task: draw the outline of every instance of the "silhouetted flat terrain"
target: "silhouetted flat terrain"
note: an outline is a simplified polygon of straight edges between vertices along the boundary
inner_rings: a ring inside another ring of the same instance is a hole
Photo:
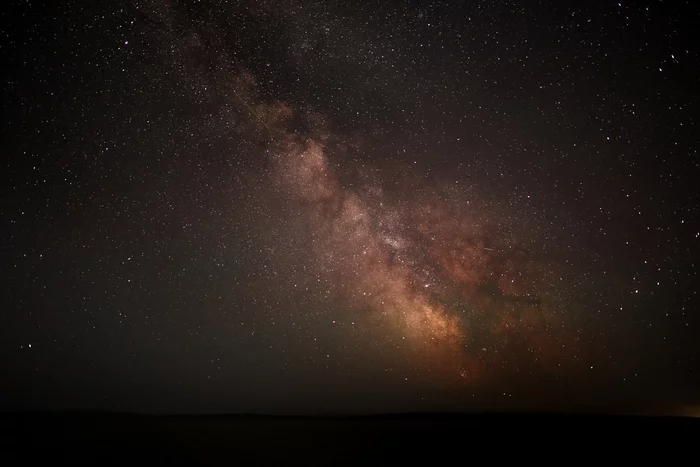
[[[676,455],[683,447],[690,448],[700,432],[700,420],[691,418],[595,415],[490,414],[461,415],[457,414],[416,414],[355,417],[294,417],[245,415],[227,416],[172,416],[61,412],[57,413],[10,413],[1,415],[5,456],[15,451],[23,461],[42,459],[63,464],[109,465],[148,461],[168,462],[162,465],[228,465],[293,464],[316,465],[381,465],[420,461],[456,460],[466,463],[470,460],[562,460],[583,454],[607,456],[611,450],[638,456],[654,448]]]

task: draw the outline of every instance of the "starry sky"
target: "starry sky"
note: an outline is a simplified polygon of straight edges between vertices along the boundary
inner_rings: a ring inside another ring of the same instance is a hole
[[[693,2],[665,2],[365,1],[204,1],[144,0],[133,2],[16,2],[2,13],[3,112],[2,147],[0,370],[5,375],[0,409],[88,409],[169,412],[346,413],[439,410],[565,409],[573,407],[681,407],[700,403],[698,265],[699,254],[698,51],[691,45],[699,14]]]

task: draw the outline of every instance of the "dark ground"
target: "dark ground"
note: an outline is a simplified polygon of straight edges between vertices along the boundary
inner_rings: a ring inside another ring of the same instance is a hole
[[[479,414],[467,415],[434,414],[333,418],[253,416],[170,416],[63,412],[59,413],[10,413],[1,416],[5,458],[18,459],[23,466],[36,461],[47,461],[54,465],[115,465],[153,463],[160,465],[290,465],[378,465],[452,463],[464,464],[514,460],[518,462],[550,460],[565,463],[587,455],[597,459],[609,459],[609,455],[644,458],[654,453],[656,460],[682,460],[681,451],[693,449],[700,432],[700,419],[681,417],[614,416],[606,415]]]

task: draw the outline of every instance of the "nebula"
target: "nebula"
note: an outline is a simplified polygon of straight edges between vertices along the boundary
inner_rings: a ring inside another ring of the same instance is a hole
[[[267,130],[272,141],[267,149],[274,187],[290,199],[297,212],[289,214],[301,216],[313,239],[313,263],[319,272],[332,279],[338,296],[357,309],[365,309],[404,343],[410,359],[419,363],[422,370],[453,380],[473,382],[488,378],[503,361],[498,352],[514,345],[524,345],[535,361],[546,362],[550,357],[559,355],[554,322],[535,286],[544,279],[525,250],[481,208],[463,199],[465,190],[455,183],[417,183],[394,192],[370,177],[363,177],[359,168],[355,183],[343,183],[335,163],[331,162],[330,133],[318,115],[305,132],[293,129],[295,119],[305,119],[284,102],[255,106],[254,115]],[[256,99],[248,89],[246,99]]]

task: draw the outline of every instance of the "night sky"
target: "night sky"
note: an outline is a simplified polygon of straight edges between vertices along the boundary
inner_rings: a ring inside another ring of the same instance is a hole
[[[698,262],[700,258],[698,101],[700,58],[693,40],[700,22],[696,2],[666,2],[370,1],[143,1],[133,2],[18,2],[2,11],[2,148],[0,370],[3,376],[0,410],[87,409],[154,412],[356,413],[392,411],[663,407],[673,410],[700,403]]]

